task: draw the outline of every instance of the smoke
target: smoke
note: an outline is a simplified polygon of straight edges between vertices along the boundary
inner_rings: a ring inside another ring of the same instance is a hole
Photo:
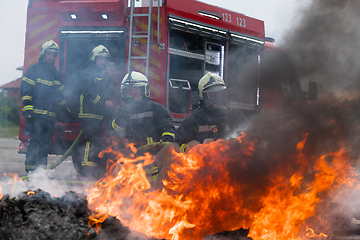
[[[358,147],[360,142],[359,135],[359,109],[360,71],[358,67],[360,63],[358,51],[359,47],[360,28],[359,24],[360,20],[360,2],[348,0],[339,1],[333,0],[315,0],[303,11],[299,25],[289,32],[282,46],[291,59],[303,88],[306,90],[308,82],[313,81],[319,85],[320,100],[326,100],[325,104],[314,103],[306,108],[313,109],[310,115],[299,109],[294,112],[288,112],[284,114],[279,114],[274,120],[284,120],[284,116],[294,115],[292,119],[293,129],[286,133],[294,137],[280,142],[270,136],[275,132],[282,134],[287,132],[283,129],[275,128],[269,116],[268,129],[264,126],[258,129],[259,133],[263,131],[268,132],[267,142],[277,147],[286,146],[292,141],[298,140],[300,134],[295,134],[299,126],[309,126],[312,130],[310,134],[312,144],[307,144],[305,151],[320,151],[319,153],[344,146],[349,154],[349,162],[355,168],[355,172],[359,173],[359,152]],[[334,194],[331,201],[324,205],[324,210],[333,217],[327,220],[328,225],[333,226],[335,231],[349,232],[354,229],[359,229],[359,222],[355,219],[360,219],[360,203],[358,199],[359,191],[356,187],[343,189]],[[332,126],[326,124],[325,120],[336,119],[336,124]],[[341,144],[337,145],[335,140],[341,138]]]
[[[241,182],[245,181],[252,182],[251,186],[259,190],[267,188],[267,179],[280,166],[285,167],[290,175],[301,168],[296,159],[292,157],[298,150],[296,144],[306,137],[306,141],[302,152],[310,165],[314,164],[315,160],[329,153],[345,149],[346,154],[342,157],[354,168],[354,174],[359,174],[359,152],[358,147],[360,143],[358,115],[354,109],[341,106],[331,106],[326,103],[314,102],[310,104],[304,104],[293,102],[280,107],[269,110],[253,118],[251,126],[246,131],[249,138],[257,141],[256,156],[245,174],[240,174],[234,164],[229,168],[230,174]],[[353,187],[345,185],[331,193],[322,193],[322,202],[317,208],[317,216],[306,220],[308,225],[320,227],[318,231],[325,231],[334,235],[343,234],[348,235],[359,231],[360,208],[359,193],[359,177],[354,177],[356,182]],[[309,167],[304,174],[304,181],[308,183],[313,181],[314,171]]]
[[[280,203],[272,205],[286,216],[289,211],[283,207],[287,204],[292,205],[292,201],[282,203],[282,197],[287,198],[301,199],[303,193],[309,191],[309,186],[318,187],[317,177],[327,172],[316,167],[322,157],[326,155],[326,162],[333,167],[337,160],[332,153],[342,152],[340,159],[347,161],[343,166],[351,178],[351,170],[347,164],[354,166],[358,163],[359,132],[357,119],[352,110],[321,103],[308,104],[295,102],[291,102],[279,107],[271,109],[250,119],[251,123],[246,130],[246,135],[241,143],[233,139],[213,141],[205,141],[203,145],[192,142],[188,145],[186,159],[192,159],[187,164],[192,165],[192,160],[200,162],[201,168],[197,171],[189,170],[186,175],[184,169],[177,174],[177,181],[184,181],[180,188],[180,194],[184,194],[185,198],[194,196],[199,191],[209,191],[209,195],[217,187],[221,185],[221,180],[228,178],[231,186],[236,186],[240,188],[231,194],[220,193],[216,203],[210,201],[210,197],[200,200],[194,215],[190,211],[189,215],[199,216],[200,213],[208,216],[209,231],[217,232],[231,227],[225,225],[226,219],[232,219],[232,223],[238,221],[253,222],[245,212],[259,214],[266,205],[262,202],[265,197],[272,196],[275,185],[289,181],[294,176],[303,176],[301,187],[290,194],[279,195],[275,201]],[[358,198],[357,182],[354,188],[343,186],[337,190],[331,186],[317,193],[320,200],[317,204],[315,217],[306,218],[306,222],[318,232],[324,232],[328,234],[335,234],[346,231],[351,232],[358,227],[356,220],[360,218],[359,211],[360,202]],[[161,170],[160,177],[171,183],[172,166],[180,166],[186,168],[186,164],[181,164],[184,158],[172,154],[170,146],[164,148],[157,156],[157,162]],[[256,225],[250,226],[251,238],[256,239]],[[281,219],[271,219],[270,225],[282,224]],[[227,218],[217,222],[221,212],[226,212]],[[302,202],[303,206],[293,206],[299,210],[309,210]],[[174,187],[170,184],[170,189],[164,186],[171,195]],[[304,146],[299,151],[299,143],[305,139]],[[341,176],[333,184],[340,183]],[[239,207],[242,211],[234,213]],[[209,209],[200,207],[205,204]],[[243,224],[243,228],[250,225]],[[222,194],[227,196],[221,199]],[[225,168],[226,174],[221,170]],[[201,231],[206,232],[205,227]]]
[[[304,9],[299,26],[290,31],[285,39],[285,43],[282,47],[289,55],[294,64],[299,78],[305,87],[309,81],[317,82],[319,87],[320,92],[331,93],[336,93],[339,89],[352,90],[360,90],[360,71],[359,67],[360,61],[357,49],[360,49],[360,24],[360,14],[359,16],[360,5],[360,1],[344,0],[340,1],[334,0],[317,0],[312,2],[307,9]]]
[[[85,189],[93,184],[89,179],[83,178],[78,178],[74,180],[68,180],[70,179],[75,179],[65,172],[60,175],[55,173],[55,170],[46,170],[42,168],[38,168],[29,175],[29,179],[24,181],[20,179],[15,175],[11,174],[0,179],[0,187],[2,187],[0,193],[3,195],[8,195],[11,197],[16,197],[21,193],[25,191],[31,190],[40,189],[48,193],[53,197],[63,196],[66,193],[72,191],[79,193],[86,194],[86,190]]]

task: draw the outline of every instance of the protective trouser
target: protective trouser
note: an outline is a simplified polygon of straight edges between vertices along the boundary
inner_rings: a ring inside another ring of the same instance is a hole
[[[54,129],[54,118],[47,116],[34,116],[33,123],[26,123],[26,125],[29,125],[29,133],[30,139],[26,155],[25,166],[25,171],[28,172],[34,170],[38,167],[47,165],[47,157],[50,150]]]
[[[150,183],[154,182],[158,179],[159,175],[159,170],[157,166],[158,165],[152,164],[151,165],[145,166],[144,167],[145,172],[146,172],[147,179],[148,179]]]
[[[158,179],[159,175],[159,170],[156,164],[154,163],[152,163],[152,164],[144,166],[143,167],[144,171],[145,169],[146,176],[150,183],[152,183],[156,181]],[[135,155],[135,157],[144,156],[146,152],[150,153],[150,154],[154,155],[159,151],[155,149],[146,149],[148,150],[138,151]],[[139,163],[144,163],[144,161],[137,161],[139,162],[134,162],[135,165]],[[148,144],[149,143],[152,143],[152,140],[149,142],[149,139],[151,139],[152,138],[148,138]]]
[[[88,176],[99,177],[105,172],[106,164],[105,160],[98,157],[99,153],[104,149],[104,145],[102,141],[102,121],[91,119],[82,119],[81,124],[82,122],[83,139],[80,144],[81,144],[83,153],[82,154],[82,163],[81,163],[83,170],[84,174]]]

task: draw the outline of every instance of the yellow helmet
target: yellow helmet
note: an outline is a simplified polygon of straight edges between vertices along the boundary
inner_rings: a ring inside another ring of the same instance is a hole
[[[121,88],[122,96],[123,98],[127,96],[126,88],[132,86],[136,86],[143,87],[143,95],[147,97],[150,97],[150,91],[148,79],[147,80],[146,76],[139,72],[133,71],[124,76],[124,77],[121,84]]]
[[[198,86],[200,101],[204,103],[206,107],[209,107],[213,105],[219,105],[224,106],[225,102],[225,92],[226,86],[222,78],[219,76],[215,74],[208,72],[199,80]]]
[[[99,45],[93,49],[91,53],[91,61],[95,61],[96,57],[99,56],[109,57],[110,55],[110,54],[108,50],[105,46],[101,45]]]
[[[226,85],[221,77],[215,74],[208,72],[199,80],[198,86],[199,94],[201,100],[205,99],[204,98],[204,92],[214,92],[224,90],[226,89]]]
[[[50,40],[46,42],[42,45],[41,51],[41,55],[44,55],[45,53],[45,51],[51,51],[56,53],[57,55],[59,52],[59,48],[57,43],[52,40]]]

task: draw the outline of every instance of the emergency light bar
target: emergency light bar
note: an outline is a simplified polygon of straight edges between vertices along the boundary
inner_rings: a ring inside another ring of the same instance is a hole
[[[238,38],[242,40],[250,41],[260,44],[264,44],[264,41],[258,40],[251,38],[239,35],[232,33],[231,32],[231,36],[234,37]]]
[[[88,33],[95,34],[105,34],[118,33],[122,33],[125,31],[117,30],[119,31],[112,30],[114,31],[70,31],[64,30],[60,32],[62,33],[60,34],[84,34]]]
[[[205,11],[204,10],[200,10],[199,12],[198,10],[198,14],[199,14],[206,17],[212,18],[218,20],[222,19],[221,18],[217,13]]]
[[[224,31],[212,28],[207,27],[197,24],[193,23],[180,20],[179,19],[173,18],[170,17],[169,20],[173,22],[178,22],[176,23],[184,24],[186,26],[191,26],[201,29],[205,29],[209,31],[211,31],[215,33],[216,32],[226,35],[227,33]]]

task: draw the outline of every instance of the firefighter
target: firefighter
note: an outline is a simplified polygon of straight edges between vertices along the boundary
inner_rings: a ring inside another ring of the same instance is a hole
[[[34,170],[38,167],[47,165],[47,157],[50,150],[54,127],[55,120],[60,105],[65,103],[61,93],[64,88],[61,77],[54,64],[56,58],[59,52],[58,44],[51,40],[44,43],[42,46],[38,63],[29,67],[23,76],[20,88],[20,93],[22,100],[22,114],[25,118],[26,130],[28,131],[30,139],[26,155],[25,166],[26,173],[27,172]]]
[[[98,157],[99,152],[103,149],[102,136],[102,129],[103,123],[108,122],[111,118],[112,115],[110,109],[105,105],[108,100],[113,90],[113,78],[107,67],[107,62],[110,54],[107,48],[103,45],[99,45],[91,51],[91,62],[89,66],[82,71],[81,75],[82,85],[80,99],[80,111],[78,116],[82,125],[82,129],[83,139],[80,144],[81,153],[82,159],[81,158],[82,173],[85,175],[96,177],[103,173],[101,173],[103,166],[98,165],[104,164]]]
[[[111,122],[111,130],[115,131],[120,138],[124,138],[138,146],[160,141],[165,142],[172,142],[175,138],[174,129],[171,116],[168,110],[161,104],[151,101],[150,94],[150,88],[148,80],[142,73],[133,71],[127,74],[126,74],[122,81],[121,86],[122,99],[123,103],[122,107],[116,112],[114,117]]]
[[[206,139],[210,138],[215,140],[227,137],[231,132],[231,130],[235,130],[239,126],[247,121],[245,115],[240,111],[236,111],[228,107],[224,107],[225,103],[225,94],[226,86],[222,78],[215,74],[208,72],[200,79],[198,85],[200,101],[199,107],[195,110],[186,118],[184,120],[178,129],[176,142],[179,142],[183,151],[187,143],[194,140],[202,142]]]
[[[124,139],[128,142],[133,143],[135,147],[138,147],[156,142],[172,142],[175,138],[175,130],[172,124],[172,118],[168,110],[161,104],[151,101],[150,94],[150,88],[148,80],[142,73],[132,71],[123,78],[121,85],[122,101],[123,105],[115,114],[109,126],[111,136],[116,136],[120,143],[124,143]],[[158,177],[159,170],[156,164],[152,164],[144,167],[147,177],[150,182],[155,182]],[[144,154],[141,151],[136,154]]]

